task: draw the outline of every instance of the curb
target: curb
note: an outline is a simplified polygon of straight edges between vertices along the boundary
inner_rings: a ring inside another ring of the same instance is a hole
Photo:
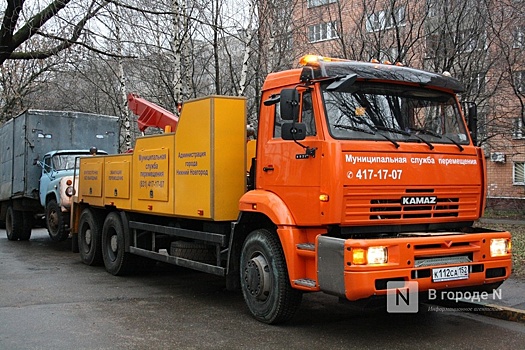
[[[488,304],[483,306],[486,308],[490,308],[490,310],[472,311],[482,315],[500,319],[505,320],[516,322],[525,323],[525,313],[523,310],[515,309],[514,308]]]

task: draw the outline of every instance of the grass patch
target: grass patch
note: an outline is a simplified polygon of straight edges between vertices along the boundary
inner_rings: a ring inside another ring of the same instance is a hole
[[[487,208],[484,213],[483,217],[485,218],[500,219],[508,219],[521,220],[525,220],[525,211],[522,209],[493,209]]]

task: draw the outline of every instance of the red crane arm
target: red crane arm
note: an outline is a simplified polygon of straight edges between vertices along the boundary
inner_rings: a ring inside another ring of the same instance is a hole
[[[128,96],[128,107],[132,112],[138,116],[138,124],[139,130],[143,132],[148,127],[157,127],[165,130],[166,126],[171,126],[171,131],[175,131],[179,119],[176,115],[157,105],[142,98],[137,95],[130,93]]]

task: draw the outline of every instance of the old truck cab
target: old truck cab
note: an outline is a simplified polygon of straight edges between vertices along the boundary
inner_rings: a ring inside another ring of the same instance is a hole
[[[73,184],[73,180],[76,158],[82,156],[88,156],[92,154],[108,154],[104,151],[90,150],[56,150],[46,153],[41,161],[37,160],[35,164],[41,167],[42,171],[39,183],[39,197],[41,206],[45,209],[45,216],[46,224],[50,237],[56,241],[61,241],[66,239],[69,234],[69,216],[71,205],[71,197],[66,194],[66,189]]]

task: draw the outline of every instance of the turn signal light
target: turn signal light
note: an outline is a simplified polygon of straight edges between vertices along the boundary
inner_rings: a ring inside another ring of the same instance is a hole
[[[352,263],[355,265],[362,265],[366,264],[366,250],[361,248],[356,248],[352,249]]]

